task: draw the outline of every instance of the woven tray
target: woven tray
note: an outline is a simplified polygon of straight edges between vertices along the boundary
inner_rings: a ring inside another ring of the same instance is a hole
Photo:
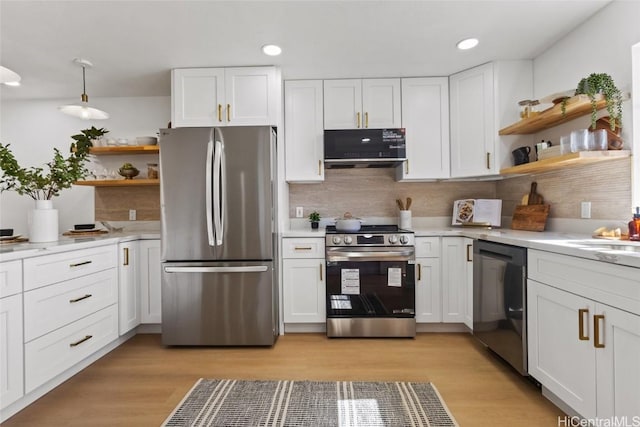
[[[0,244],[10,244],[27,242],[28,240],[28,238],[24,237],[15,237],[17,238],[6,240],[2,240],[1,239]]]
[[[94,230],[96,231],[78,232],[73,232],[69,231],[62,233],[63,236],[78,237],[94,236],[97,235],[106,234],[109,232],[106,230]]]

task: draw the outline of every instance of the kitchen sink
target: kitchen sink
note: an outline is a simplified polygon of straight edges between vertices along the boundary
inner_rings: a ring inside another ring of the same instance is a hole
[[[585,249],[596,250],[622,251],[640,253],[640,242],[620,241],[585,240],[577,240],[573,241],[566,241],[566,243],[576,247],[581,247]]]

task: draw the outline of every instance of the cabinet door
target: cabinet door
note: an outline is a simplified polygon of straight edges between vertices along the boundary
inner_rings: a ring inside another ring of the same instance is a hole
[[[17,294],[12,296],[0,299],[0,408],[4,408],[17,400],[24,395],[23,346],[23,321],[22,294]]]
[[[640,353],[640,316],[602,304],[596,304],[595,313],[604,317],[601,319],[591,318],[593,322],[599,322],[600,333],[597,344],[603,344],[605,348],[596,348],[597,380],[597,417],[603,419],[627,416],[629,421],[635,416],[640,416],[640,364],[638,360]],[[594,337],[592,342],[596,343]]]
[[[595,304],[590,300],[529,279],[527,285],[528,311],[527,315],[528,335],[528,372],[548,389],[585,418],[593,419],[596,415],[596,356],[593,345],[593,330],[590,320],[595,311]],[[582,325],[584,339],[580,339],[580,325]]]
[[[438,323],[442,321],[442,306],[441,291],[440,268],[440,258],[416,258],[416,308],[416,323]]]
[[[172,94],[171,98],[172,108],[172,127],[222,126],[225,122],[224,109],[226,108],[224,86],[224,68],[199,68],[197,69],[172,69]]]
[[[406,144],[407,160],[404,165],[397,167],[397,180],[414,180],[448,178],[450,174],[449,137],[449,103],[448,78],[411,78],[402,80],[402,125],[406,130]]]
[[[291,182],[315,182],[324,180],[323,153],[323,88],[321,80],[310,80],[306,81],[285,81],[285,145],[286,167],[286,181]]]
[[[442,322],[464,323],[465,317],[467,287],[466,256],[463,243],[464,239],[460,237],[442,237]]]
[[[362,127],[367,128],[399,128],[402,126],[401,113],[401,88],[400,79],[396,78],[388,79],[366,79],[362,80]]]
[[[284,323],[324,323],[326,319],[326,286],[324,276],[324,259],[284,259],[283,264],[283,287]]]
[[[323,94],[324,114],[324,129],[353,129],[363,127],[362,106],[362,81],[359,79],[345,79],[341,80],[324,80],[323,84],[324,88]]]
[[[276,110],[278,105],[276,83],[276,71],[274,67],[240,67],[238,68],[226,68],[224,72],[226,105],[224,106],[226,123],[230,126],[261,125],[276,125],[277,114]]]
[[[469,329],[473,330],[473,239],[465,238],[463,242],[465,250],[465,267],[466,281],[465,285],[466,289],[465,309],[464,316],[464,323]]]
[[[160,240],[141,240],[139,244],[140,285],[141,289],[141,323],[161,323],[161,276],[160,253]]]
[[[482,176],[497,173],[493,142],[497,135],[494,118],[494,79],[493,64],[486,64],[453,75],[449,77],[450,93],[451,149],[451,177],[457,177]]]
[[[122,335],[139,325],[141,320],[141,295],[139,275],[139,245],[138,241],[132,241],[119,244],[119,265],[118,269],[119,279],[119,333]]]

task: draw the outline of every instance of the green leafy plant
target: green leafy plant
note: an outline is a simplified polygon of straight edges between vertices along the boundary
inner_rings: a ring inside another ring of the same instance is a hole
[[[104,128],[99,129],[92,126],[91,128],[82,130],[80,134],[72,135],[71,138],[76,142],[71,145],[71,150],[84,150],[88,151],[93,145],[93,141],[98,139],[109,132],[109,131]]]
[[[85,165],[91,144],[78,135],[71,136],[77,142],[71,144],[71,154],[65,158],[58,149],[54,147],[54,156],[51,162],[46,163],[46,167],[35,167],[25,168],[21,167],[10,149],[10,144],[0,144],[0,169],[3,173],[0,177],[0,192],[12,190],[21,195],[26,195],[35,200],[48,200],[59,195],[61,190],[68,188],[76,181],[83,179],[88,173]],[[104,134],[106,130],[91,128]],[[90,137],[83,131],[82,136]],[[86,130],[90,135],[92,130]]]
[[[597,105],[596,94],[602,94],[606,102],[606,108],[610,118],[610,126],[612,131],[615,131],[617,127],[622,127],[622,93],[616,86],[611,76],[605,73],[592,73],[587,77],[580,80],[575,91],[575,95],[585,94],[589,97],[592,106],[591,119],[591,125],[592,129],[596,129],[597,113]],[[564,99],[561,106],[562,114],[565,115],[567,99]]]
[[[314,211],[309,214],[309,221],[312,222],[319,222],[321,217],[320,218],[320,214],[316,211]]]

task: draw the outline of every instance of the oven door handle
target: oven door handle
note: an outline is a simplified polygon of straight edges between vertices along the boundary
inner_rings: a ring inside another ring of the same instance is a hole
[[[326,252],[326,261],[411,261],[415,259],[413,247],[412,249],[388,251],[340,251],[332,250]]]

